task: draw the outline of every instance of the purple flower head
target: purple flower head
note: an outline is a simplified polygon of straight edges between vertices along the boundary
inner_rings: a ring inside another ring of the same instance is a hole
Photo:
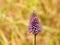
[[[31,17],[30,20],[29,30],[28,31],[34,34],[38,34],[41,30],[41,26],[39,22],[38,18],[35,12],[33,12]]]

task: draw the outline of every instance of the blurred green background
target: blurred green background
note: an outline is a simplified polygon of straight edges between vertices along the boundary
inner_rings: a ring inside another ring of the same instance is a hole
[[[33,45],[33,34],[29,33],[28,30],[29,22],[31,14],[33,11],[34,9],[38,17],[43,29],[42,28],[42,32],[40,32],[37,36],[37,42],[36,40],[37,44],[38,45],[60,45],[60,0],[0,0],[0,45]]]

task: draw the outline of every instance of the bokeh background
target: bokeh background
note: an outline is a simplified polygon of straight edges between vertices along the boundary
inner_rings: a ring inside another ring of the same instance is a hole
[[[0,0],[0,45],[33,45],[33,34],[29,33],[28,30],[29,22],[31,14],[33,11],[33,9],[36,13],[42,26],[42,32],[40,32],[37,36],[37,42],[36,40],[37,45],[60,45],[60,0]]]

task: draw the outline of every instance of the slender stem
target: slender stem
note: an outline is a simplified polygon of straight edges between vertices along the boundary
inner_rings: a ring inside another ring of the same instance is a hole
[[[34,34],[34,45],[36,45],[36,34]]]

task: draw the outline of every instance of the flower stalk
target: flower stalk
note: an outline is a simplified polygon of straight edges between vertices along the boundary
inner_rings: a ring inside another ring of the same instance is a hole
[[[36,45],[36,34],[34,34],[34,45]]]

